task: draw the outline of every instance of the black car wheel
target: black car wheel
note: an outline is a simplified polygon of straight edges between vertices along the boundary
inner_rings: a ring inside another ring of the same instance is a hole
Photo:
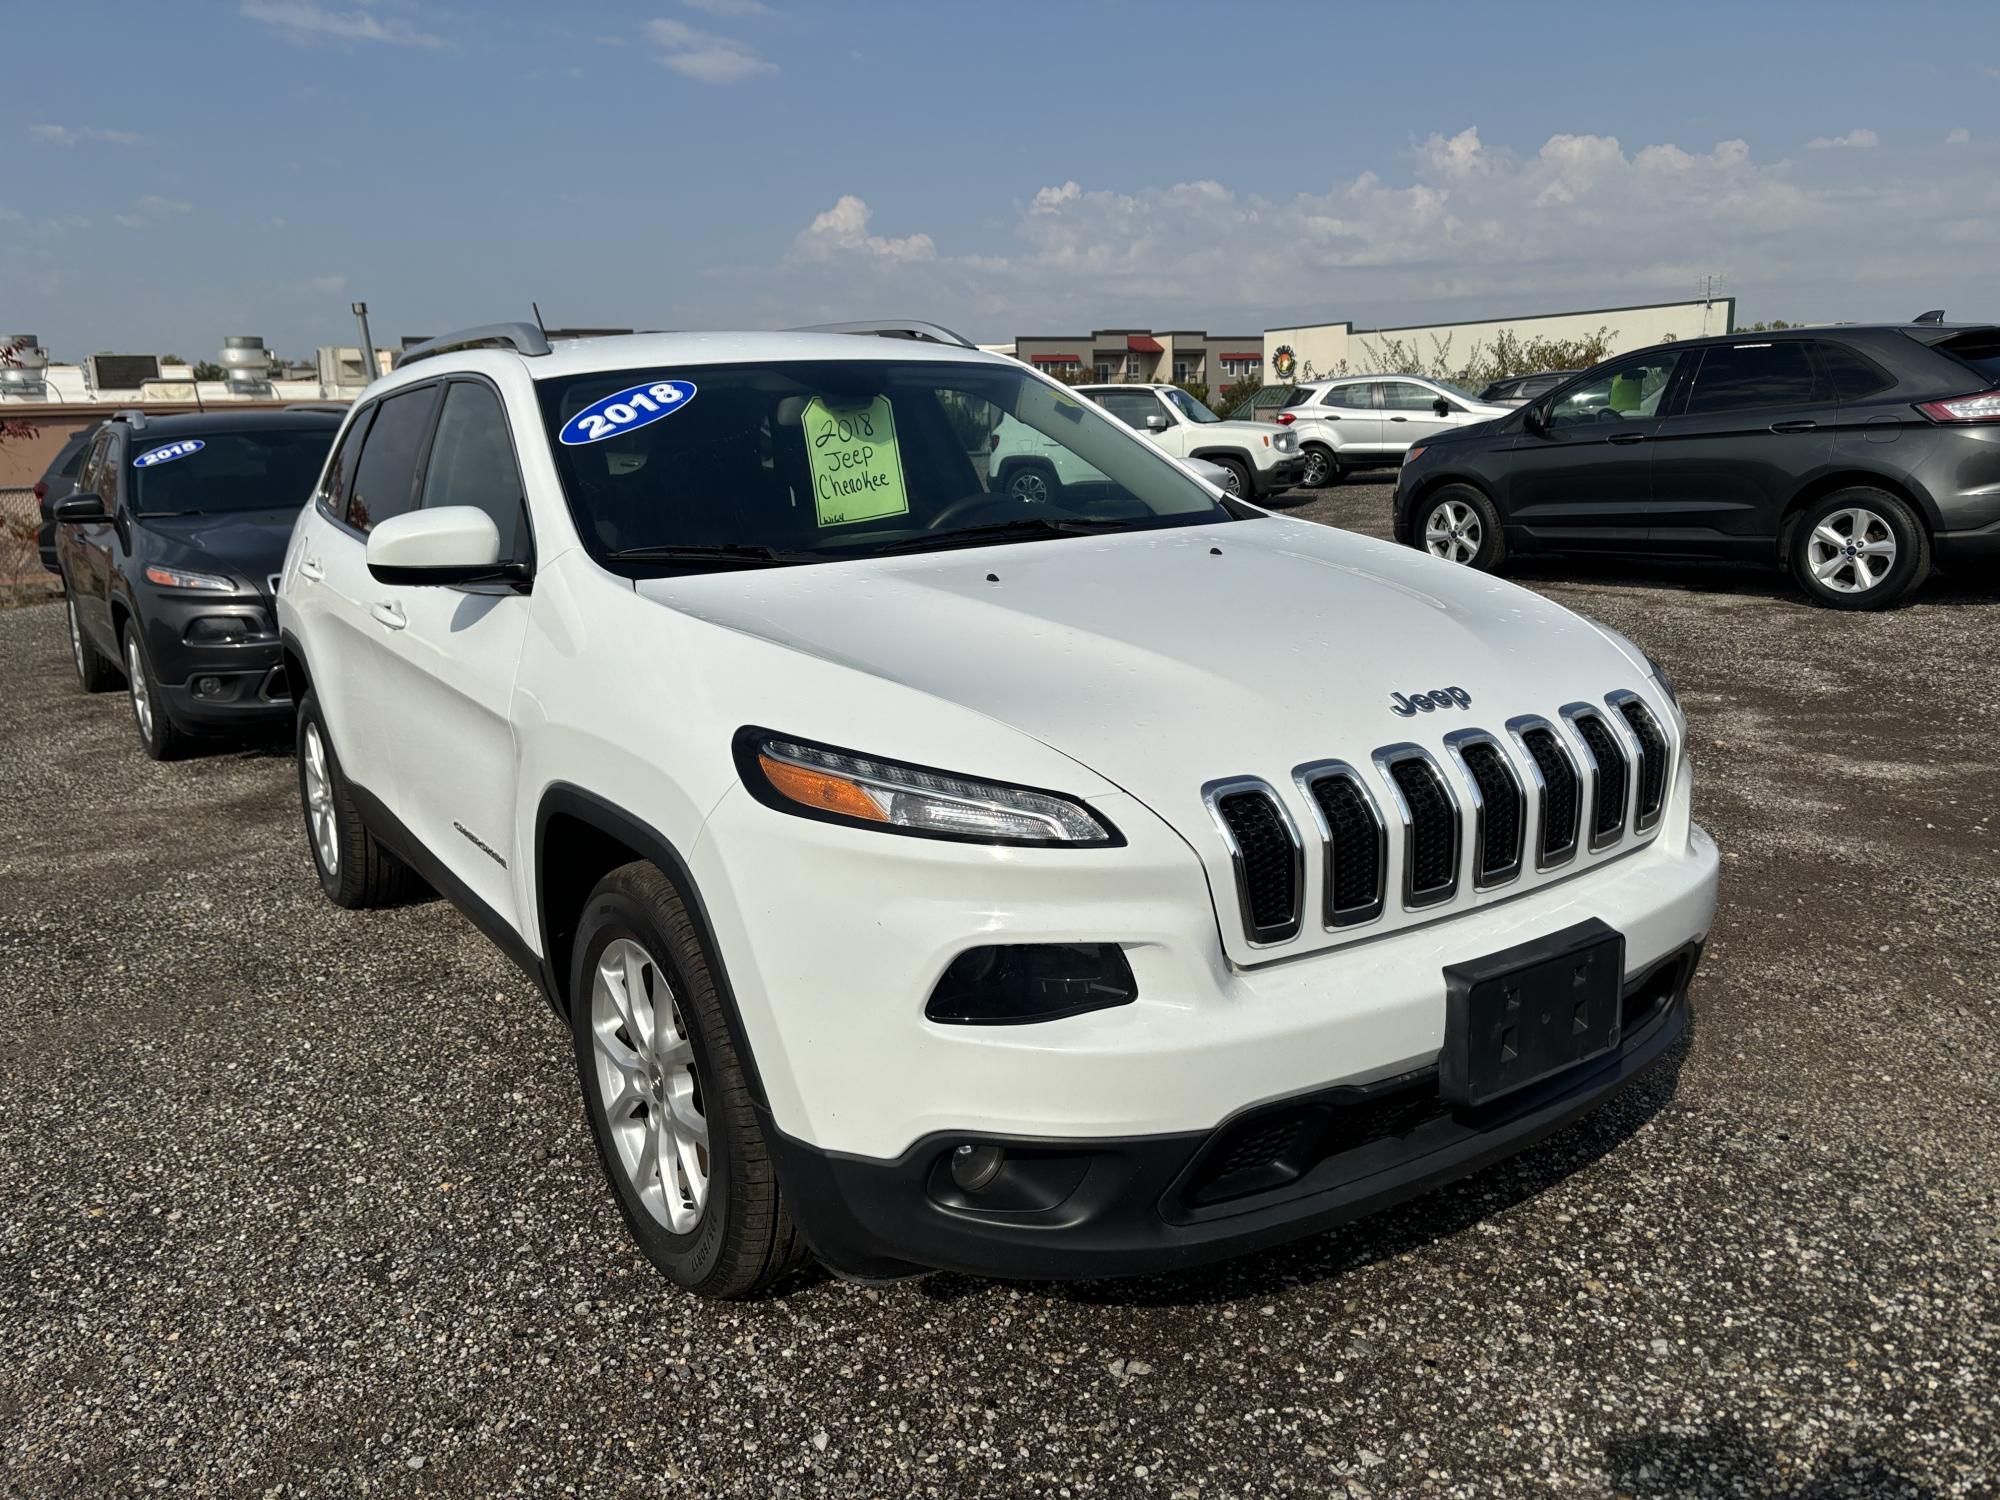
[[[1419,504],[1411,541],[1436,558],[1494,572],[1505,561],[1506,545],[1500,519],[1488,496],[1468,485],[1447,485],[1425,496]]]
[[[400,904],[422,893],[424,884],[400,858],[381,844],[368,828],[339,765],[315,696],[309,692],[299,704],[297,716],[297,756],[301,801],[311,855],[323,892],[339,907],[358,909]]]
[[[123,652],[130,705],[142,747],[150,758],[159,761],[179,759],[188,750],[189,736],[172,719],[146,659],[137,620],[126,622],[123,637]]]
[[[579,923],[568,999],[575,1053],[588,1117],[603,1169],[634,1239],[657,1267],[680,1286],[711,1298],[745,1297],[770,1288],[809,1254],[788,1213],[714,984],[701,937],[673,885],[651,864],[633,863],[614,870],[592,890]]]
[[[1315,489],[1338,485],[1344,477],[1344,469],[1337,454],[1322,444],[1306,444],[1303,450],[1305,465],[1301,482],[1304,487]]]
[[[1792,531],[1789,562],[1795,578],[1811,599],[1829,607],[1854,610],[1880,609],[1894,603],[1927,578],[1931,569],[1930,541],[1923,523],[1902,500],[1882,490],[1859,487],[1841,490],[1818,501],[1801,514]]]
[[[118,667],[102,654],[82,631],[74,597],[65,584],[65,612],[73,659],[82,689],[87,693],[102,693],[114,687],[118,679]]]

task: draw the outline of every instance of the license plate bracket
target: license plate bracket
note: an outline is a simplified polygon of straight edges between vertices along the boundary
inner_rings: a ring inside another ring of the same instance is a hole
[[[1443,970],[1447,992],[1446,1032],[1439,1065],[1439,1094],[1455,1106],[1478,1107],[1614,1050],[1621,1041],[1624,936],[1595,917],[1557,933]]]

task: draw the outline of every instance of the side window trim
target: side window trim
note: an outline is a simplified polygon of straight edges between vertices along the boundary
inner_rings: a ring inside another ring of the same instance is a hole
[[[437,402],[420,467],[413,509],[422,510],[432,453],[452,385],[468,385],[484,388],[492,395],[500,413],[511,463],[521,488],[520,505],[520,522],[525,531],[525,537],[517,537],[515,551],[525,554],[513,560],[523,562],[532,570],[538,554],[531,506],[528,500],[526,475],[521,462],[520,449],[505,396],[496,383],[484,376],[469,371],[451,376],[445,383],[445,389]]]
[[[373,440],[373,421],[391,400],[422,394],[429,396],[430,406],[419,442],[418,459],[412,466],[407,502],[403,509],[391,514],[402,514],[414,509],[421,492],[421,481],[442,403],[441,396],[444,381],[440,379],[416,384],[388,392],[375,400],[369,413],[369,431],[363,434],[362,448],[357,452],[354,478],[358,479],[368,442]],[[350,483],[345,512],[340,518],[343,527],[352,534],[365,540],[367,532],[353,523],[351,513],[354,498],[352,482]]]

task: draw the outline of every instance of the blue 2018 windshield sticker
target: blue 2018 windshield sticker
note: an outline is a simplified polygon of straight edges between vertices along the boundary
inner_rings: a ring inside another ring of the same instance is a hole
[[[133,461],[134,468],[147,468],[188,456],[205,448],[205,441],[198,439],[188,439],[151,449],[137,456]]]
[[[575,414],[560,428],[559,439],[562,445],[575,446],[597,442],[666,418],[685,408],[697,394],[694,382],[671,379],[631,387],[604,397]]]

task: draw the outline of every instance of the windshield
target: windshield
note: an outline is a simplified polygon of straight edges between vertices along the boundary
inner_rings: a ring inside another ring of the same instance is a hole
[[[135,431],[129,439],[132,511],[137,515],[210,514],[300,508],[312,493],[337,426],[331,422],[306,429],[261,430],[248,433],[206,433],[172,440]]]
[[[989,364],[831,361],[622,370],[544,380],[539,395],[557,466],[581,539],[598,560],[626,573],[832,561],[884,553],[1100,531],[1208,524],[1256,512],[1229,510],[1171,460],[1130,436],[1089,403],[1024,371]]]
[[[1169,388],[1161,393],[1192,423],[1214,423],[1222,420],[1216,413],[1203,403],[1195,399],[1187,392],[1178,388]]]

